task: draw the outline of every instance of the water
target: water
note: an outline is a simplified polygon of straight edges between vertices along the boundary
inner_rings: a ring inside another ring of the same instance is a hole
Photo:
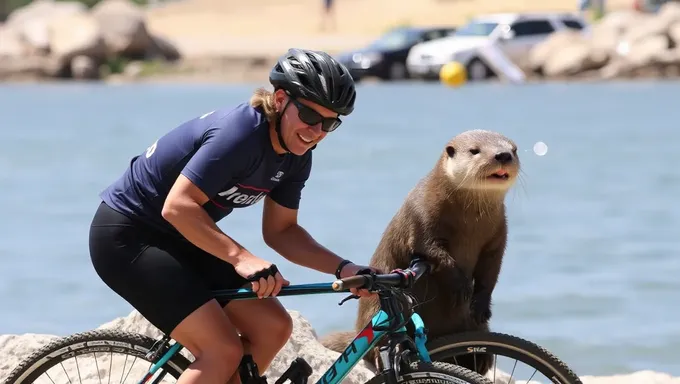
[[[509,243],[495,297],[493,329],[527,338],[551,350],[581,374],[607,375],[649,368],[680,376],[679,278],[680,174],[671,161],[680,147],[678,83],[633,83],[528,85],[517,87],[492,84],[450,90],[435,84],[362,84],[358,109],[337,132],[329,136],[316,151],[312,176],[304,192],[299,221],[318,241],[343,256],[366,264],[386,225],[411,187],[431,168],[447,140],[464,129],[481,128],[497,130],[513,138],[519,146],[523,167],[522,182],[508,195]],[[132,309],[99,281],[89,262],[87,242],[88,225],[98,202],[97,193],[122,172],[129,160],[175,124],[227,104],[246,100],[254,86],[155,85],[6,85],[0,88],[2,125],[0,129],[0,232],[4,236],[0,246],[0,334],[33,332],[63,335],[92,328]],[[270,250],[260,241],[261,204],[229,216],[218,225],[256,254],[275,262],[293,283],[327,281],[330,277],[293,266]],[[303,312],[320,334],[352,325],[357,303],[336,306],[342,295],[323,295],[282,299],[288,308]],[[539,140],[549,147],[545,156],[537,156],[532,149]]]

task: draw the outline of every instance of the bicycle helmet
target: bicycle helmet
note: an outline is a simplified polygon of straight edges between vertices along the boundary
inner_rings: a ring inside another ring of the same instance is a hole
[[[301,49],[290,48],[278,61],[271,71],[269,77],[270,82],[276,89],[281,88],[288,92],[291,96],[304,98],[323,106],[341,115],[348,115],[353,112],[356,95],[354,80],[346,67],[325,52]]]

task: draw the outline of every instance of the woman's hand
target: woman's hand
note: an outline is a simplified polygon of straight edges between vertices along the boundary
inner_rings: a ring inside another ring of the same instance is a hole
[[[358,265],[351,263],[344,266],[340,272],[340,277],[345,278],[356,275],[361,270],[369,269],[378,274],[383,273],[374,267]],[[377,293],[372,293],[365,289],[361,289],[351,288],[350,291],[352,294],[363,297],[368,297],[375,296]]]
[[[267,278],[263,277],[251,281],[252,290],[257,293],[259,298],[266,298],[270,296],[274,297],[277,296],[283,286],[289,286],[289,281],[283,278],[280,272],[277,271],[274,276],[270,275]],[[261,273],[262,271],[272,267],[272,263],[266,261],[251,254],[245,257],[240,257],[238,262],[234,264],[237,273],[246,279],[248,279]]]

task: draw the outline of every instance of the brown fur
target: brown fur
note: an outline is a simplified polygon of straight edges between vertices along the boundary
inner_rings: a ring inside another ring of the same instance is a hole
[[[504,199],[509,188],[514,184],[520,167],[515,144],[507,138],[495,132],[475,130],[461,133],[447,144],[435,166],[408,194],[403,204],[388,225],[369,264],[385,272],[408,267],[413,252],[425,255],[434,266],[433,272],[421,278],[412,291],[416,299],[416,311],[423,319],[427,328],[429,340],[449,334],[472,330],[488,331],[488,323],[491,316],[491,297],[498,278],[507,241],[507,226]],[[354,332],[333,333],[321,339],[323,345],[338,352],[343,351],[358,331],[362,329],[379,309],[378,299],[361,298]],[[456,360],[459,364],[483,374],[491,367],[491,359],[477,355],[477,368],[471,361]],[[490,182],[485,178],[501,168],[507,170],[509,177],[506,182]],[[503,164],[495,159],[495,154],[508,151],[512,156],[511,162]],[[374,363],[376,355],[374,350],[365,357],[368,362]],[[478,155],[470,152],[479,150]]]

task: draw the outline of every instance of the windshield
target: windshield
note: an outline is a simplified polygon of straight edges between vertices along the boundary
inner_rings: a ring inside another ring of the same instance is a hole
[[[400,48],[413,43],[418,38],[418,34],[414,30],[401,29],[397,29],[389,32],[381,37],[370,45],[371,48],[388,49],[393,49]]]
[[[493,30],[497,27],[498,23],[490,22],[471,22],[456,30],[453,36],[486,36],[490,35]]]

